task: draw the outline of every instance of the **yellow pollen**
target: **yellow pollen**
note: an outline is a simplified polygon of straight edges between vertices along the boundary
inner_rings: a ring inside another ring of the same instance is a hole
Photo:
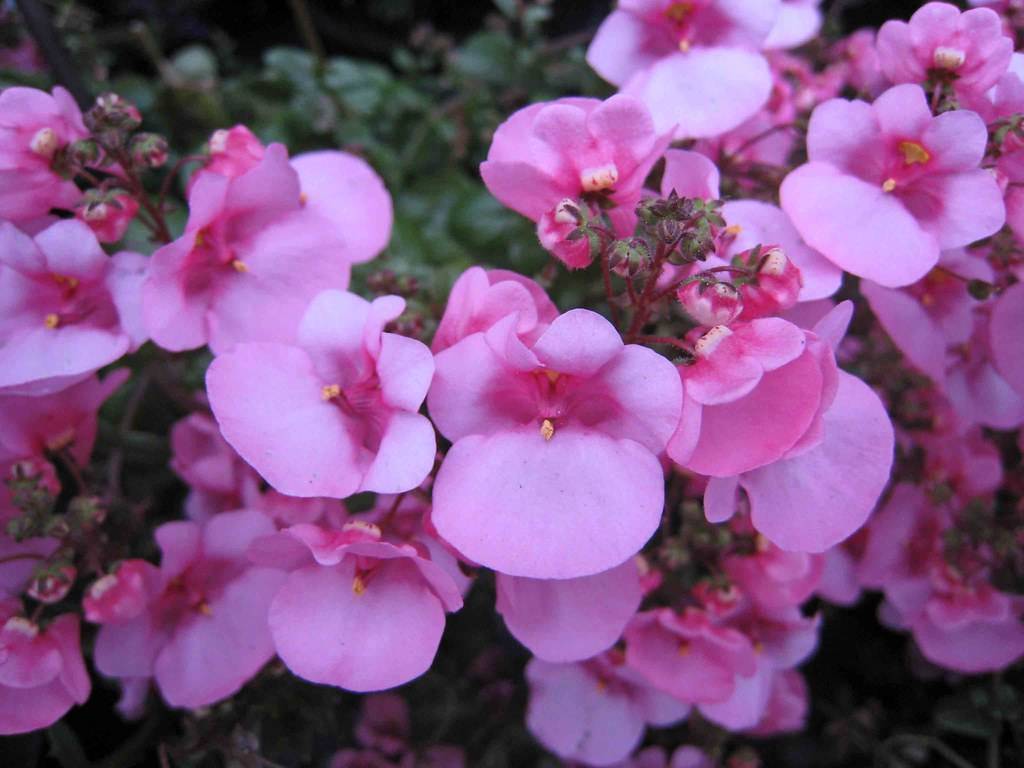
[[[54,329],[58,327],[60,323],[60,319],[58,315],[54,313],[48,313],[44,318],[44,323],[45,327],[50,329]]]
[[[762,653],[764,649],[764,644],[760,641],[756,641],[753,645],[753,649],[755,653]]]
[[[769,549],[770,543],[766,537],[759,533],[755,536],[755,547],[758,552],[764,552]]]
[[[540,429],[540,433],[545,441],[550,441],[555,433],[554,423],[549,419],[544,419],[541,424]]]
[[[547,377],[551,383],[556,382],[559,378],[561,374],[557,370],[545,369],[544,372]]]
[[[742,231],[742,226],[738,224],[734,224],[725,228],[724,233],[730,236],[738,236]]]
[[[681,641],[678,647],[677,652],[680,657],[685,657],[689,655],[691,649],[689,643],[685,641]]]
[[[600,676],[597,681],[596,686],[599,693],[605,693],[608,688],[608,683],[606,679]]]
[[[50,451],[55,453],[60,451],[72,444],[76,436],[74,428],[68,428],[68,429],[48,439],[46,443],[46,448]]]
[[[209,616],[212,615],[212,611],[208,603],[204,600],[199,603],[196,607],[197,612],[205,616]]]
[[[237,259],[233,259],[230,263],[235,270],[240,273],[246,273],[250,270],[247,265],[244,261]]]
[[[363,594],[366,588],[366,584],[365,583],[360,575],[356,575],[353,580],[352,586],[352,590],[354,594],[358,596]]]
[[[305,192],[301,192],[300,195],[299,199],[300,205],[301,205],[305,206],[308,201],[308,196]]]
[[[883,182],[882,187],[883,192],[889,193],[893,191],[896,187],[896,180],[892,178],[888,178]]]
[[[332,384],[328,385],[324,385],[321,390],[321,396],[324,401],[328,401],[341,395],[341,390],[340,385],[336,384]]]
[[[194,242],[194,246],[197,248],[203,247],[206,243],[206,229],[204,228],[199,230],[196,234]]]
[[[680,52],[685,53],[690,49],[691,45],[690,41],[687,39],[681,39],[678,44],[678,48]]]
[[[911,141],[904,141],[899,144],[899,150],[903,156],[905,165],[923,164],[927,163],[931,158],[930,154],[920,143]]]

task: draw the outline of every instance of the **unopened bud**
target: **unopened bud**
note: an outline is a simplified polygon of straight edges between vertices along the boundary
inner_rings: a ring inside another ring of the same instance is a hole
[[[168,144],[166,139],[158,134],[148,133],[140,133],[132,138],[128,148],[129,153],[134,163],[142,167],[156,168],[165,164],[168,156]]]
[[[772,247],[763,252],[758,248],[740,256],[740,261],[746,261],[755,271],[753,281],[742,284],[739,289],[743,299],[743,310],[741,318],[747,320],[774,315],[791,307],[797,302],[803,283],[801,272],[779,247]]]
[[[67,162],[72,166],[80,168],[99,165],[102,157],[102,151],[98,143],[92,139],[83,139],[73,142],[68,145],[66,153]]]
[[[677,291],[677,298],[688,315],[700,325],[707,326],[727,325],[737,318],[743,310],[743,302],[739,291],[731,284],[717,281],[711,284],[699,279],[683,284]]]
[[[76,210],[76,216],[90,226],[99,241],[105,243],[114,243],[122,238],[129,224],[139,210],[139,203],[123,189],[105,190],[88,190]]]
[[[567,198],[561,201],[555,208],[554,221],[560,224],[575,225],[582,222],[582,214],[576,202]]]
[[[152,567],[146,561],[133,559],[121,562],[115,572],[103,576],[92,584],[86,591],[83,601],[84,614],[87,620],[96,623],[103,623],[129,620],[139,615],[145,607],[149,596],[145,571]]]
[[[95,132],[106,133],[111,131],[116,132],[128,133],[135,130],[141,125],[142,119],[140,112],[134,104],[114,93],[105,93],[97,97],[95,104],[84,116],[87,126]]]
[[[27,589],[27,594],[32,598],[42,603],[51,604],[58,602],[64,598],[73,586],[77,573],[76,569],[70,565],[65,565],[54,567],[49,567],[34,577]]]
[[[975,299],[981,301],[988,299],[995,290],[995,286],[985,281],[978,279],[970,279],[967,284],[967,289],[970,296]]]

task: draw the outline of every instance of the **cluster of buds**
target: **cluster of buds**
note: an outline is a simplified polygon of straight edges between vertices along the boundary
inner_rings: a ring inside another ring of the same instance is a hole
[[[138,129],[142,122],[142,115],[134,104],[113,93],[105,93],[97,97],[94,105],[83,116],[84,122],[92,134],[102,143],[109,146],[121,144],[126,136]]]
[[[366,284],[369,291],[376,295],[397,295],[407,299],[417,294],[420,288],[419,281],[412,275],[400,275],[389,269],[383,269],[374,272],[367,277]]]
[[[668,197],[644,200],[638,205],[636,212],[642,226],[658,242],[670,248],[669,263],[684,264],[705,260],[714,252],[718,229],[726,225],[719,211],[722,202],[715,200],[706,201],[699,198],[682,198],[672,191]]]
[[[23,460],[14,464],[4,481],[7,486],[12,505],[23,513],[8,520],[5,529],[6,534],[16,541],[43,535],[51,516],[59,490],[59,484],[51,466],[32,460]]]

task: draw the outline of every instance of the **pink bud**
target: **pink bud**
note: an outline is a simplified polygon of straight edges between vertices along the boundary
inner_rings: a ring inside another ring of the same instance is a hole
[[[256,166],[263,157],[264,147],[258,138],[244,125],[237,125],[229,129],[219,129],[212,134],[208,143],[209,158],[204,169],[233,178]]]
[[[108,193],[88,192],[76,210],[76,217],[88,224],[101,243],[114,243],[122,238],[129,224],[138,212],[139,204],[132,196],[120,190],[114,190]]]
[[[763,252],[758,262],[749,265],[756,270],[754,278],[751,282],[742,284],[739,289],[743,299],[743,309],[740,319],[748,320],[775,315],[793,306],[797,301],[803,282],[799,268],[777,247],[773,247]]]
[[[34,578],[27,588],[27,594],[32,598],[42,603],[51,604],[58,602],[66,596],[73,584],[77,575],[77,570],[72,566],[66,565],[54,570],[48,571]]]
[[[728,325],[743,311],[743,301],[739,292],[732,284],[721,282],[707,283],[703,280],[699,279],[686,283],[677,290],[677,297],[683,308],[694,321],[703,326]]]
[[[124,621],[136,617],[145,608],[149,594],[146,581],[146,571],[153,567],[145,561],[134,559],[121,562],[116,571],[100,578],[89,587],[83,599],[83,606],[86,619],[95,623],[102,623]]]

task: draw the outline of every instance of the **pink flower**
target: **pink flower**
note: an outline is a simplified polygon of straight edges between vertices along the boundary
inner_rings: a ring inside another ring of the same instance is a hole
[[[102,380],[94,376],[57,393],[43,396],[0,395],[0,413],[4,414],[0,422],[0,463],[12,460],[36,459],[47,465],[46,454],[66,450],[80,467],[88,464],[98,429],[97,413],[101,405],[128,377],[128,371],[122,370],[112,373]]]
[[[57,539],[37,537],[18,542],[0,532],[0,599],[7,595],[14,596],[22,594],[32,579],[38,565],[42,564],[59,549],[60,543]],[[9,517],[0,509],[0,526],[5,525]]]
[[[806,724],[806,719],[809,708],[809,695],[807,685],[802,674],[795,670],[786,670],[776,674],[772,680],[768,699],[765,710],[758,724],[748,732],[758,736],[768,736],[803,730]]]
[[[669,138],[656,133],[647,108],[634,98],[617,95],[605,101],[575,98],[533,104],[516,112],[496,130],[486,161],[479,168],[488,190],[505,205],[537,223],[541,244],[567,265],[574,268],[587,266],[592,259],[587,239],[569,240],[565,239],[578,226],[571,207],[589,207],[591,217],[606,209],[617,235],[631,235],[636,223],[635,209],[647,174],[663,152]]]
[[[764,44],[767,49],[786,49],[798,47],[814,38],[820,30],[823,19],[820,8],[821,0],[783,0],[780,6],[778,16]]]
[[[516,332],[522,342],[530,346],[558,315],[558,310],[544,291],[535,281],[508,270],[486,270],[480,267],[469,267],[456,281],[450,291],[446,308],[434,336],[431,349],[436,354],[453,345],[470,334],[485,331],[510,314],[517,314]]]
[[[729,131],[753,115],[768,99],[773,81],[767,62],[759,52],[777,20],[781,3],[777,0],[698,0],[689,3],[676,0],[620,0],[617,9],[603,22],[587,52],[587,60],[602,77],[648,104],[659,132],[676,130],[679,137],[706,137]]]
[[[85,618],[92,623],[112,623],[128,621],[135,618],[148,608],[149,601],[163,589],[160,570],[143,560],[132,559],[121,561],[113,572],[103,576],[91,584],[83,598],[83,606]]]
[[[85,703],[92,686],[81,655],[78,617],[72,614],[61,615],[44,629],[19,614],[20,608],[18,601],[0,597],[0,735],[20,734],[46,727],[59,720],[73,705]]]
[[[657,527],[664,501],[664,477],[657,455],[663,450],[679,418],[681,403],[680,379],[670,363],[648,348],[623,344],[618,332],[601,315],[579,308],[559,316],[529,348],[515,335],[516,316],[511,314],[485,332],[473,333],[436,356],[437,372],[428,397],[429,410],[439,430],[454,443],[441,466],[434,487],[433,521],[440,535],[471,560],[509,575],[536,578],[572,578],[599,573],[620,564],[638,551]]]
[[[743,488],[750,506],[752,526],[784,551],[822,552],[850,535],[866,521],[888,479],[893,457],[894,438],[892,424],[878,396],[863,382],[839,369],[837,379],[825,385],[811,427],[779,459],[731,478],[712,477],[704,494],[705,513],[712,523],[728,519],[736,510],[738,488]],[[834,349],[843,335],[850,316],[849,305],[841,305],[817,323],[812,334]],[[726,367],[709,381],[720,386],[734,381],[752,387],[759,379],[754,375],[757,362],[751,361]],[[692,444],[692,424],[688,432],[685,418],[669,449],[676,461],[687,460],[686,448]],[[830,364],[826,380],[836,373]],[[747,369],[751,372],[744,377],[737,375]]]
[[[603,573],[571,579],[533,579],[497,574],[497,610],[503,617],[509,631],[540,659],[553,662],[566,662],[584,660],[607,650],[618,640],[623,630],[640,605],[642,594],[639,571],[635,560],[629,560]]]
[[[371,260],[386,246],[390,237],[393,216],[391,198],[378,175],[363,159],[345,152],[326,150],[300,154],[291,159],[290,165],[298,176],[301,190],[300,201],[305,210],[313,212],[328,222],[348,264],[362,263]],[[265,153],[264,145],[246,126],[237,125],[232,128],[214,131],[208,143],[210,160],[188,180],[190,187],[206,174],[215,173],[231,179],[241,175],[259,164]]]
[[[694,472],[717,477],[730,477],[777,461],[791,451],[798,452],[805,442],[820,440],[823,414],[831,406],[837,386],[837,370],[831,348],[814,335],[780,318],[762,318],[728,327],[715,326],[695,343],[695,363],[679,368],[688,405],[691,401],[699,412],[699,436],[695,445],[690,442],[687,430],[680,430],[668,447],[669,457]]]
[[[395,493],[411,490],[425,479],[433,466],[436,444],[431,422],[418,413],[433,375],[434,363],[428,348],[418,341],[382,330],[404,311],[404,300],[391,295],[369,302],[344,291],[324,291],[314,299],[301,319],[295,344],[245,343],[216,358],[207,371],[207,387],[212,409],[226,441],[276,489],[291,496],[343,498],[360,491]]]
[[[859,93],[873,98],[885,90],[888,84],[887,79],[881,69],[875,45],[876,32],[872,29],[860,29],[842,39],[833,46],[831,53],[838,60],[834,66],[848,85]]]
[[[194,708],[212,704],[236,693],[275,653],[266,617],[273,594],[286,578],[284,571],[250,565],[245,555],[251,541],[274,532],[273,522],[259,512],[243,511],[218,514],[203,525],[185,521],[167,523],[156,528],[156,538],[163,556],[158,574],[153,566],[144,579],[148,591],[145,609],[128,619],[115,610],[97,611],[97,617],[106,619],[97,636],[94,657],[97,669],[106,676],[133,679],[153,677],[164,699],[172,706]],[[117,572],[114,590],[131,589]],[[125,614],[131,617],[135,606]]]
[[[307,304],[321,291],[332,288],[343,289],[348,285],[349,263],[344,256],[343,243],[336,237],[333,223],[301,204],[299,176],[289,164],[283,145],[270,145],[259,164],[233,179],[207,171],[194,184],[189,195],[189,219],[183,236],[154,252],[143,290],[145,321],[155,343],[174,352],[209,344],[216,354],[227,350],[240,341],[291,341]],[[266,308],[260,313],[251,310],[257,306]]]
[[[338,531],[305,524],[293,526],[274,537],[258,542],[251,555],[255,560],[289,568],[291,572],[272,600],[269,622],[278,654],[293,672],[304,679],[357,691],[379,690],[400,685],[424,673],[432,663],[444,629],[446,611],[456,611],[463,605],[459,591],[452,579],[419,548],[412,544],[395,544],[381,540],[381,531],[375,525],[355,520]]]
[[[55,222],[32,239],[8,223],[0,224],[0,392],[39,395],[53,393],[84,379],[101,368],[140,346],[146,337],[142,324],[139,291],[146,260],[139,254],[122,252],[111,258],[103,252],[89,228],[77,220]]]
[[[952,80],[958,94],[980,94],[992,87],[1007,70],[1014,47],[1013,40],[1004,34],[1001,20],[997,13],[987,8],[977,8],[961,13],[955,5],[931,1],[916,11],[908,22],[889,20],[878,31],[877,47],[880,64],[887,77],[894,83],[908,83],[925,84],[929,79]]]
[[[1021,339],[1021,329],[1024,329],[1024,283],[1017,283],[1002,293],[996,301],[992,311],[989,326],[989,344],[991,349],[993,361],[1002,378],[1020,395],[1024,398],[1024,344]]]
[[[779,610],[799,605],[812,596],[821,581],[825,560],[824,556],[799,552],[788,552],[780,549],[760,535],[755,537],[755,551],[748,556],[736,554],[727,556],[723,562],[723,568],[730,581],[757,607],[768,611]]]
[[[886,598],[885,608],[890,619],[911,631],[924,656],[935,664],[965,673],[976,673],[999,670],[1024,656],[1024,624],[1020,620],[1021,600],[998,591],[988,583],[986,569],[967,560],[951,565],[944,557],[942,533],[952,524],[947,514],[931,505],[921,488],[901,483],[872,520],[868,530],[869,538],[858,569],[861,580],[866,586],[884,589]]]
[[[646,726],[670,726],[682,720],[688,715],[689,707],[649,687],[623,664],[620,656],[611,652],[584,662],[569,664],[553,664],[535,658],[527,665],[526,675],[530,688],[530,698],[526,717],[528,730],[547,748],[563,759],[577,761],[588,766],[610,766],[625,759],[640,743]]]
[[[899,85],[885,92],[871,106],[861,101],[830,100],[813,111],[807,142],[809,162],[789,174],[781,185],[782,206],[806,243],[844,270],[892,288],[917,281],[937,263],[940,250],[963,246],[997,232],[1004,222],[1005,212],[996,178],[979,167],[988,140],[985,123],[973,112],[958,110],[931,117],[923,89],[915,85]]]
[[[88,136],[81,113],[70,94],[58,85],[50,94],[28,87],[12,87],[0,92],[0,218],[31,231],[39,230],[49,219],[50,208],[72,209],[82,193],[72,181],[65,179],[52,169],[54,158],[65,145]]]

